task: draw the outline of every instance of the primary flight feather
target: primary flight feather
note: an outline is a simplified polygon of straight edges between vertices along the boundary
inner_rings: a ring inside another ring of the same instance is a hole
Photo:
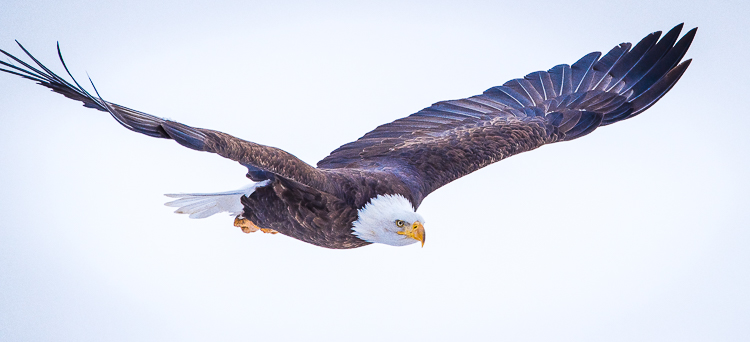
[[[248,167],[247,177],[256,183],[235,191],[205,194],[176,194],[166,195],[177,199],[166,204],[177,207],[177,211],[200,219],[223,211],[235,215],[235,225],[247,232],[279,233],[322,247],[344,249],[379,243],[400,246],[425,241],[424,219],[416,211],[424,197],[445,184],[507,157],[551,143],[575,139],[590,133],[599,127],[634,117],[649,108],[671,89],[687,69],[691,60],[682,61],[698,29],[690,30],[678,40],[683,25],[679,24],[662,37],[660,32],[651,33],[634,46],[629,43],[620,44],[603,56],[600,52],[589,53],[571,65],[562,64],[545,71],[538,71],[489,89],[480,95],[463,99],[439,102],[407,117],[382,125],[355,141],[339,147],[313,167],[284,150],[243,140],[221,132],[188,126],[174,121],[163,119],[107,101],[86,91],[70,74],[58,49],[60,60],[74,83],[69,83],[39,62],[22,46],[18,44],[36,67],[0,49],[14,62],[0,62],[5,68],[0,70],[32,80],[72,99],[82,101],[84,106],[107,112],[128,129],[154,137],[171,139],[188,148],[215,153]]]

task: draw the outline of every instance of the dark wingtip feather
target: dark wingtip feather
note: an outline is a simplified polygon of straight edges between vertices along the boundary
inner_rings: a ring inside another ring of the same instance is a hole
[[[642,94],[639,98],[632,102],[632,104],[634,111],[628,118],[635,116],[649,108],[654,104],[670,90],[682,76],[692,62],[692,59],[687,59],[668,72],[664,77]]]
[[[98,98],[94,97],[83,88],[77,81],[69,70],[63,58],[60,47],[59,42],[57,42],[57,52],[61,63],[66,71],[78,88],[74,89],[80,94],[84,95],[94,102],[95,105],[98,105],[100,110],[108,110],[105,101],[101,97],[95,87],[91,78],[87,75],[92,86],[97,94]],[[73,88],[71,85],[66,82],[65,84]]]
[[[609,86],[606,90],[609,91],[623,83],[620,83],[642,59],[645,55],[656,43],[661,36],[661,31],[656,31],[650,34],[649,34],[631,48],[632,49],[611,68],[610,73],[612,79]]]
[[[635,100],[639,97],[663,77],[668,72],[677,65],[684,56],[691,45],[697,31],[695,28],[686,33],[680,40],[676,42],[672,48],[663,56],[644,77],[631,87],[634,92],[631,100]]]
[[[641,58],[623,78],[626,85],[620,92],[623,93],[633,89],[633,92],[636,96],[651,85],[656,82],[669,70],[675,65],[678,60],[673,64],[670,64],[676,52],[672,51],[681,31],[682,25],[678,25],[669,31],[655,44],[649,48]]]
[[[684,26],[684,22],[678,24],[670,30],[670,32],[673,31],[681,32]]]
[[[75,100],[84,102],[84,106],[101,110],[106,112],[106,110],[100,101],[90,95],[76,82],[77,87],[72,85],[57,75],[31,55],[27,49],[19,42],[15,40],[18,45],[26,55],[36,63],[41,70],[34,67],[20,59],[5,51],[0,49],[0,52],[19,64],[24,67],[20,67],[4,62],[0,61],[0,65],[6,66],[16,71],[0,69],[2,71],[17,75],[37,82],[53,91]],[[60,54],[62,65],[67,69]],[[58,55],[60,53],[58,47]]]

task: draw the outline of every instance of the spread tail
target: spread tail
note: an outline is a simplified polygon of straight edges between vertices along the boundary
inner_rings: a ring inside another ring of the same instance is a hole
[[[189,218],[196,219],[205,218],[218,213],[226,212],[233,216],[242,214],[244,209],[240,199],[243,196],[249,196],[254,192],[256,188],[267,185],[270,181],[266,181],[254,183],[245,187],[232,191],[213,193],[195,193],[165,194],[166,197],[176,198],[176,200],[165,203],[166,206],[175,207],[179,207],[174,213],[185,214],[189,214]]]

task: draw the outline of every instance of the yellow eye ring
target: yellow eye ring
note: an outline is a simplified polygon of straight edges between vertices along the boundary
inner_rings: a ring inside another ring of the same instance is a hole
[[[403,227],[405,224],[405,222],[401,220],[396,220],[395,222],[398,227]]]

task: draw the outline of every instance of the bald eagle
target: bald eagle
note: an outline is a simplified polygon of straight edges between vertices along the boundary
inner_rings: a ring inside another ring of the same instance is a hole
[[[660,32],[651,33],[634,46],[629,43],[620,43],[603,56],[600,52],[589,53],[571,65],[560,64],[546,71],[537,71],[486,90],[482,94],[463,99],[438,102],[411,115],[380,126],[355,141],[343,145],[313,166],[280,149],[251,142],[217,131],[189,126],[157,117],[104,100],[92,84],[95,96],[85,90],[72,76],[64,62],[58,45],[58,57],[73,83],[66,81],[39,62],[19,43],[20,47],[36,66],[31,65],[5,51],[0,51],[18,64],[0,61],[5,68],[1,70],[33,81],[69,98],[83,102],[84,106],[107,112],[125,128],[153,137],[171,139],[190,149],[215,153],[247,167],[247,177],[255,183],[236,191],[202,194],[169,194],[176,199],[166,205],[178,207],[176,212],[190,214],[190,218],[204,218],[223,211],[235,216],[234,224],[246,232],[280,233],[317,246],[336,249],[356,248],[374,243],[402,246],[425,241],[424,218],[415,211],[425,197],[445,184],[502,159],[552,143],[572,140],[587,135],[599,127],[634,117],[649,108],[671,89],[687,69],[691,60],[681,61],[695,36],[697,28],[692,29],[678,40],[683,25],[679,24],[662,37]]]

